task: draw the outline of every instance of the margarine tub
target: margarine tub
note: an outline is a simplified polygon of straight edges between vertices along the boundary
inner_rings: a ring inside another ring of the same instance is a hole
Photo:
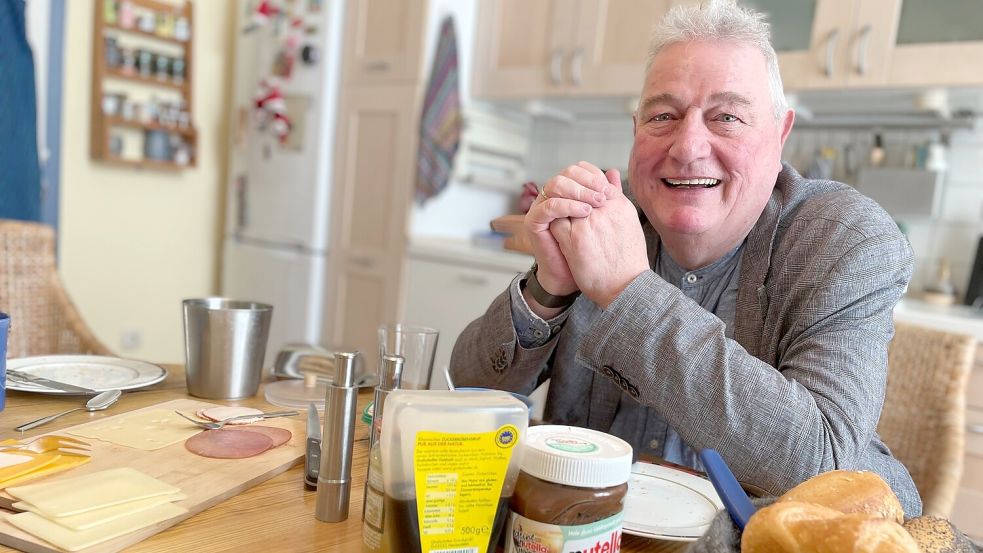
[[[397,390],[388,395],[382,424],[381,453],[385,497],[384,506],[383,551],[396,552],[466,551],[495,552],[507,516],[509,498],[512,494],[519,471],[519,446],[525,438],[528,418],[528,407],[509,393],[500,391],[433,391]]]

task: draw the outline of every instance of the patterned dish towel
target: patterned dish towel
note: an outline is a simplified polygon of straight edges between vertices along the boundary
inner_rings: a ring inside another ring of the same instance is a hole
[[[449,181],[453,167],[454,157],[458,149],[462,128],[462,121],[460,105],[457,46],[453,20],[449,15],[442,22],[434,61],[425,96],[420,131],[420,139],[415,187],[417,201],[422,204],[442,191]]]

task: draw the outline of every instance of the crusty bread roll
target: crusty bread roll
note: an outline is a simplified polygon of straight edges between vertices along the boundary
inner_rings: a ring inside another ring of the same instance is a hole
[[[956,529],[946,519],[934,516],[920,516],[905,522],[904,527],[919,545],[923,553],[974,553],[976,550],[968,538]]]
[[[869,471],[855,471],[835,470],[815,476],[793,488],[779,498],[778,502],[791,501],[818,504],[843,513],[864,513],[893,521],[899,525],[904,523],[904,513],[899,501],[890,486],[877,474]]]
[[[890,520],[863,513],[845,514],[819,504],[782,500],[760,510],[752,516],[742,535],[741,546],[742,553],[896,553],[920,553],[917,543],[901,526]]]

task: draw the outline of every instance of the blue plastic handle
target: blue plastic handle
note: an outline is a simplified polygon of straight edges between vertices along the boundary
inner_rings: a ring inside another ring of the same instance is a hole
[[[703,449],[700,454],[700,458],[714,487],[735,524],[743,530],[756,509],[725,462],[717,451],[712,449]]]

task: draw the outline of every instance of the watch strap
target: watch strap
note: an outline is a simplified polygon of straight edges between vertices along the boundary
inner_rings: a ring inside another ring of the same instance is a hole
[[[533,298],[540,304],[549,308],[559,308],[566,307],[572,304],[582,294],[579,290],[567,295],[559,296],[551,294],[544,289],[538,280],[537,275],[538,266],[534,264],[532,268],[527,272],[526,277],[525,286],[530,292]]]

